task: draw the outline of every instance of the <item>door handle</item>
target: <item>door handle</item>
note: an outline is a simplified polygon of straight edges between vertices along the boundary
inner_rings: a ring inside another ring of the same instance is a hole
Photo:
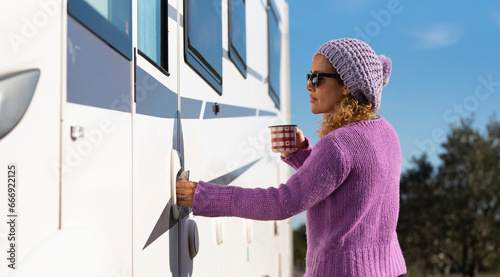
[[[177,204],[176,189],[176,182],[180,180],[184,180],[189,181],[189,172],[182,169],[179,156],[176,150],[172,149],[171,152],[170,174],[171,178],[171,201],[172,205],[171,206],[172,216],[173,220],[178,220],[183,211],[183,207],[179,207]]]
[[[184,207],[180,207],[177,205],[176,188],[176,182],[180,180],[184,180],[189,181],[189,170],[183,170],[181,166],[179,156],[177,150],[171,149],[171,166],[170,170],[171,178],[171,212],[173,220],[178,220],[182,214]],[[185,224],[186,227],[184,233],[185,243],[183,243],[187,249],[185,251],[189,256],[191,260],[197,255],[199,247],[199,238],[198,231],[196,223],[192,220],[188,219]]]

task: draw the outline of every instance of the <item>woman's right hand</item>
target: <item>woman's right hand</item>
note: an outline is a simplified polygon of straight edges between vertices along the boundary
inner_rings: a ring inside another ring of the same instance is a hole
[[[303,133],[299,128],[296,128],[296,141],[297,149],[305,149],[308,147],[307,142]],[[296,152],[296,151],[292,152],[282,152],[281,155],[285,159],[292,155],[292,154]]]

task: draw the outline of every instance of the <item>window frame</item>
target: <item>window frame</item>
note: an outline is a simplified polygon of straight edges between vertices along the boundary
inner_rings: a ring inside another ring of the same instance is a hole
[[[191,0],[184,0],[184,14],[183,18],[184,32],[184,54],[185,62],[199,75],[220,95],[222,95],[223,73],[222,58],[223,60],[222,50],[222,18],[223,17],[219,16],[220,20],[221,44],[220,55],[221,63],[220,70],[220,74],[203,56],[195,47],[191,45],[190,40],[190,13],[189,5]],[[222,15],[222,7],[220,5],[221,11],[218,15]]]
[[[282,46],[281,43],[282,35],[281,31],[279,27],[280,18],[276,11],[277,9],[272,0],[268,0],[268,8],[267,10],[268,14],[267,18],[268,22],[268,28],[267,26],[268,32],[268,82],[269,94],[271,98],[275,104],[276,108],[280,109],[280,93],[281,87],[280,83],[281,65],[280,66],[278,77],[277,75],[278,81],[277,88],[273,87],[271,81],[273,77],[271,67],[271,38],[271,20],[275,20],[278,29],[280,33],[280,50]],[[280,55],[279,60],[281,64],[281,49],[280,51]]]
[[[128,23],[128,36],[118,30],[116,26],[107,19],[105,18],[89,4],[83,0],[70,0],[68,4],[68,14],[83,25],[93,33],[130,61],[132,60],[133,53],[132,40],[133,36],[132,7],[132,0],[127,0],[126,2],[129,6]],[[124,0],[120,0],[121,4],[125,2]]]
[[[233,31],[232,27],[233,23],[233,13],[232,13],[234,5],[233,1],[237,0],[229,0],[228,11],[228,55],[231,60],[236,67],[245,79],[247,76],[246,49],[246,1],[242,0],[245,11],[245,16],[243,20],[245,31],[245,42],[244,40],[245,46],[244,53],[240,53],[240,52],[233,44],[233,36],[232,31]]]
[[[169,69],[168,64],[169,66],[168,60],[169,62],[168,55],[168,42],[169,44],[168,35],[168,1],[160,1],[161,5],[160,9],[161,27],[160,35],[161,37],[161,44],[160,51],[161,55],[159,63],[152,58],[148,56],[148,54],[142,51],[139,46],[139,42],[138,41],[137,49],[138,54],[145,59],[159,70],[165,74],[165,75],[170,76]],[[139,9],[137,9],[137,13],[138,23],[139,25]],[[138,29],[138,40],[140,34]],[[139,1],[137,1],[137,5],[140,5]]]

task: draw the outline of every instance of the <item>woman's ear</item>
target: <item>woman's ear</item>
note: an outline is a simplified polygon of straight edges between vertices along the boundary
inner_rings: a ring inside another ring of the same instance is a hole
[[[346,86],[344,85],[343,95],[346,96],[350,94],[350,93]]]

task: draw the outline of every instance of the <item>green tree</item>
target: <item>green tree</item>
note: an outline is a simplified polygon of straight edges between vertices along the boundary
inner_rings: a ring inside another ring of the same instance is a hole
[[[488,131],[487,136],[483,136],[476,130],[472,128],[473,119],[464,119],[459,126],[453,128],[443,145],[444,151],[440,156],[443,164],[439,167],[438,182],[444,193],[441,201],[443,209],[442,218],[439,222],[441,233],[439,249],[465,276],[476,276],[480,267],[491,256],[498,252],[500,245],[500,238],[498,231],[500,226],[499,187],[500,154],[499,149],[499,124],[493,119],[487,127]]]
[[[293,259],[295,267],[301,270],[305,270],[305,262],[307,247],[306,229],[306,225],[302,224],[301,226],[294,230],[293,231],[293,249],[294,255]]]
[[[398,227],[399,240],[406,260],[408,264],[415,265],[420,269],[423,276],[428,276],[444,266],[443,256],[439,251],[439,239],[440,229],[439,229],[442,207],[440,204],[443,192],[438,186],[433,167],[425,154],[418,158],[414,158],[411,162],[413,167],[409,169],[402,175],[401,182],[401,194],[400,213]]]
[[[401,183],[401,204],[398,234],[404,254],[408,264],[420,268],[424,276],[438,271],[442,273],[455,272],[462,272],[463,276],[476,276],[480,269],[498,270],[498,263],[500,259],[500,188],[500,124],[493,118],[487,126],[485,135],[472,128],[473,118],[462,120],[458,126],[453,126],[443,145],[443,151],[440,157],[442,162],[436,171],[424,155],[412,160],[413,167],[402,174]]]

